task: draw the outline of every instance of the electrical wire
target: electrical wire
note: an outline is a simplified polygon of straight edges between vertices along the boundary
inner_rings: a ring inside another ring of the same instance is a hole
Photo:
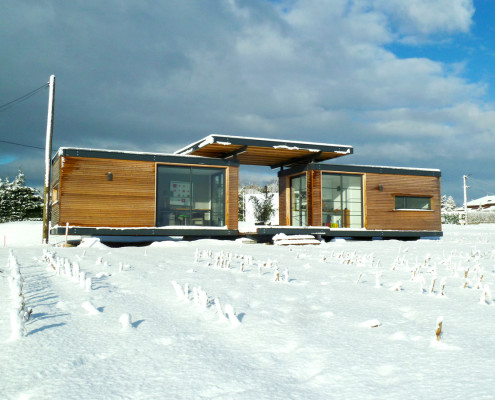
[[[45,83],[44,85],[13,100],[4,104],[0,105],[0,112],[5,111],[18,103],[22,102],[30,98],[43,89],[49,86],[49,83]],[[42,150],[46,150],[42,147],[36,146],[15,142],[4,140],[0,140],[0,143],[4,143],[13,145],[18,146],[37,149]]]
[[[20,143],[3,140],[0,140],[0,143],[5,143],[18,146],[27,147],[41,150],[45,150],[45,148],[31,145],[22,144]]]
[[[495,188],[495,184],[491,184],[481,180],[470,177],[469,178],[468,182],[473,182],[477,185],[482,186],[487,186],[493,188]]]
[[[483,196],[490,196],[494,194],[494,190],[487,187],[495,187],[495,185],[487,183],[487,182],[469,177],[468,184],[469,182],[469,187],[471,194],[474,190],[475,193],[479,193]]]
[[[45,83],[44,85],[26,94],[7,103],[0,105],[0,112],[5,111],[10,108],[14,106],[17,102],[18,103],[22,102],[33,96],[38,92],[44,88],[49,86],[49,83]]]

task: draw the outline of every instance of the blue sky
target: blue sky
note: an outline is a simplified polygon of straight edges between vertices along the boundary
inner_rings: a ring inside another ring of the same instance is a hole
[[[61,146],[171,152],[212,133],[232,135],[315,141],[354,146],[354,155],[340,159],[341,163],[431,168],[442,169],[442,192],[462,202],[462,175],[470,173],[474,177],[468,197],[475,198],[494,191],[493,154],[495,150],[494,28],[491,23],[495,18],[491,0],[286,0],[272,1],[220,0],[213,2],[176,0],[156,4],[126,0],[60,2],[53,0],[34,1],[0,2],[0,46],[2,69],[0,104],[6,103],[46,83],[51,73],[57,76],[54,140],[54,150]],[[44,147],[48,90],[44,90],[19,105],[0,112],[0,140]],[[13,177],[21,166],[29,184],[41,186],[43,177],[43,151],[0,143],[0,175]],[[243,181],[265,180],[275,176],[269,169],[244,170]]]
[[[487,83],[486,89],[487,98],[491,100],[495,99],[495,88],[492,84],[495,80],[495,43],[493,39],[495,35],[495,5],[492,0],[474,0],[475,11],[469,31],[459,33],[450,37],[441,37],[436,40],[419,45],[420,46],[395,43],[388,48],[400,58],[423,57],[440,62],[452,64],[459,64],[463,69],[463,75],[473,82],[479,81]]]

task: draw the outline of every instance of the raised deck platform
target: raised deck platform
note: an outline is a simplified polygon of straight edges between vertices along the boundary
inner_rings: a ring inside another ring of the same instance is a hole
[[[224,228],[206,227],[157,227],[149,228],[145,227],[133,228],[85,227],[75,227],[69,226],[68,231],[69,235],[101,237],[118,237],[133,238],[133,241],[145,241],[160,240],[160,237],[180,236],[187,240],[191,240],[203,238],[234,239],[241,237],[247,237],[260,242],[270,242],[275,235],[281,233],[288,235],[313,235],[318,238],[327,240],[335,238],[371,239],[375,238],[409,240],[414,240],[425,237],[440,237],[444,234],[440,231],[414,231],[347,229],[343,229],[324,227],[257,226],[253,232],[241,232]],[[51,229],[51,235],[65,235],[67,227],[57,226]]]
[[[154,227],[150,228],[146,227],[130,228],[91,227],[85,227],[69,226],[68,231],[68,235],[92,236],[96,237],[109,236],[143,237],[143,241],[147,241],[148,238],[170,236],[180,236],[188,238],[227,238],[234,239],[240,236],[238,230],[231,230],[224,228],[204,227],[200,228],[188,227]],[[58,226],[50,230],[52,235],[65,235],[66,231],[66,227]]]
[[[256,233],[252,234],[245,234],[249,237],[255,237],[268,239],[279,233],[283,233],[287,235],[301,235],[308,234],[325,239],[340,238],[368,239],[377,238],[411,240],[418,239],[424,237],[443,237],[442,231],[408,231],[386,230],[345,229],[340,228],[318,227],[300,227],[274,226],[272,227],[264,226],[257,228]]]

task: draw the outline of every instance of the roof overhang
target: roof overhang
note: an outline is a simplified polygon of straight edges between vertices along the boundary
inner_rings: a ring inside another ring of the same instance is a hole
[[[241,164],[251,165],[268,166],[274,168],[288,166],[304,165],[313,162],[319,162],[347,155],[352,154],[353,150],[352,146],[297,141],[268,139],[219,135],[210,135],[175,152],[178,155],[193,155],[205,157],[237,160]]]
[[[233,159],[207,158],[198,156],[160,153],[139,152],[115,150],[80,148],[75,148],[61,147],[52,158],[52,165],[59,157],[73,157],[94,158],[111,159],[141,161],[148,161],[160,163],[176,163],[220,166],[237,166],[240,164]]]

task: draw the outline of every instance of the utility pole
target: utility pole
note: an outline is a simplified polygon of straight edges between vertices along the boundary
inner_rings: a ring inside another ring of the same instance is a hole
[[[49,82],[49,97],[48,106],[47,125],[46,134],[45,157],[45,170],[44,193],[43,225],[43,233],[42,244],[48,244],[49,232],[49,222],[50,188],[51,164],[52,142],[54,115],[55,80],[55,75],[51,75]]]
[[[470,175],[463,175],[463,182],[464,200],[464,206],[465,222],[466,226],[468,223],[467,204],[467,188],[469,188],[470,187],[466,185],[466,181]]]

